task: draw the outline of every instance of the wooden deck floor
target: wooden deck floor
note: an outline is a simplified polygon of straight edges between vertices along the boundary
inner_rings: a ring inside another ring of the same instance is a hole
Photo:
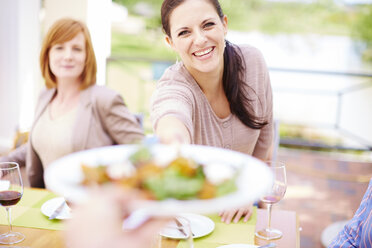
[[[368,186],[369,181],[372,175],[372,162],[358,162],[353,159],[323,153],[289,149],[279,149],[278,159],[286,162],[287,166],[288,188],[285,196],[283,200],[273,207],[276,208],[296,211],[299,217],[301,230],[301,248],[319,248],[323,247],[321,241],[321,233],[327,226],[337,221],[348,219],[352,218]],[[372,161],[371,156],[369,161]]]

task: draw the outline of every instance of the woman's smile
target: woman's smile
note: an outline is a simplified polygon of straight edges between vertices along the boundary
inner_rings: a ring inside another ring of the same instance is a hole
[[[193,53],[193,55],[199,58],[205,58],[207,54],[208,55],[212,55],[211,54],[214,49],[214,47],[211,47],[201,50],[198,51]]]

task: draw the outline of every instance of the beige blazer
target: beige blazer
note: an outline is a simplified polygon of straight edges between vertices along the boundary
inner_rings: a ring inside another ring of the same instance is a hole
[[[82,91],[80,97],[80,102],[78,107],[76,120],[74,125],[72,146],[74,152],[97,147],[129,143],[140,140],[144,137],[143,130],[133,114],[129,112],[122,98],[118,93],[103,86],[94,85]],[[32,131],[36,123],[56,93],[56,89],[45,90],[40,94],[35,113],[35,118],[30,133],[28,143],[18,148],[7,156],[0,158],[0,161],[13,161],[18,162],[21,166],[26,165],[27,174],[31,187],[45,187],[43,177],[43,166],[38,155],[34,149],[31,141]]]

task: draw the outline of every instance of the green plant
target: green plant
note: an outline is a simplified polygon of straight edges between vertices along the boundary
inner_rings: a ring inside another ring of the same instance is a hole
[[[372,5],[367,5],[362,8],[362,10],[359,14],[355,19],[355,22],[353,26],[352,33],[353,37],[358,40],[362,41],[365,45],[363,55],[364,60],[372,61]]]
[[[220,0],[221,5],[225,13],[228,17],[229,29],[244,31],[259,30],[265,33],[316,33],[338,35],[349,35],[349,30],[352,16],[358,13],[360,7],[356,7],[354,12],[344,6],[334,4],[334,0],[319,0],[312,3],[275,2],[271,2],[263,0]],[[131,16],[136,14],[133,7],[140,2],[144,2],[153,7],[155,15],[146,19],[146,28],[160,30],[161,26],[160,17],[160,8],[163,0],[114,0],[114,1],[127,7]]]
[[[111,43],[112,55],[115,56],[136,57],[152,59],[161,59],[175,61],[175,55],[171,49],[165,46],[162,35],[149,35],[150,33],[146,31],[142,33],[134,35],[121,33],[114,31],[112,34],[112,41]]]

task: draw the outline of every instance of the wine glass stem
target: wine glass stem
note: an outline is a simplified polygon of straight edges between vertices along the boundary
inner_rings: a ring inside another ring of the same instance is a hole
[[[9,226],[9,233],[12,232],[11,216],[11,208],[10,207],[6,207],[7,215],[8,222]]]
[[[272,208],[272,204],[267,204],[268,217],[268,221],[267,228],[269,231],[271,228],[271,218]]]

